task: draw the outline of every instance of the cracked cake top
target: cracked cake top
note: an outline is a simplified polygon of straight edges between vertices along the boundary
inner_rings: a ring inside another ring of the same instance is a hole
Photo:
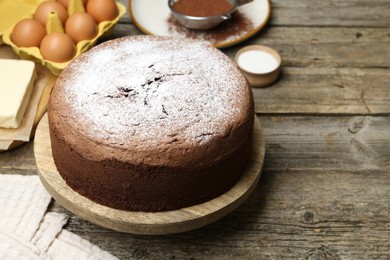
[[[165,152],[180,149],[184,151],[193,146],[204,146],[206,152],[210,142],[217,140],[229,140],[232,129],[240,128],[253,111],[251,91],[236,65],[224,54],[208,44],[189,40],[150,36],[133,36],[114,40],[101,44],[75,59],[61,74],[52,93],[53,101],[49,106],[61,120],[67,121],[70,131],[77,131],[92,143],[122,150],[135,149],[141,151],[156,150],[163,161],[169,157]],[[238,140],[228,145],[233,149],[240,144]],[[144,163],[149,159],[138,159]]]

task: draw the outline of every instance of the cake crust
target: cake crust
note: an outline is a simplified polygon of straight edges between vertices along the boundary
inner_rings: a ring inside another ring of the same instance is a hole
[[[203,202],[221,194],[234,185],[248,160],[250,154],[254,109],[252,93],[246,81],[234,63],[220,51],[204,43],[153,36],[131,36],[104,43],[79,56],[65,69],[58,79],[51,95],[48,107],[49,123],[54,161],[60,173],[70,186],[83,195],[105,205],[126,210],[158,211],[174,209]]]

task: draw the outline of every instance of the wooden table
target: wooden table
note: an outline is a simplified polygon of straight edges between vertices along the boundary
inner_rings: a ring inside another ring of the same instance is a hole
[[[142,236],[118,233],[96,226],[73,215],[54,202],[50,207],[51,211],[64,212],[71,216],[67,228],[122,259],[173,259],[177,258],[210,259],[297,259],[390,259],[390,45],[390,0],[327,0],[273,0],[272,5],[272,17],[266,28],[251,39],[237,46],[222,50],[231,58],[241,46],[257,43],[265,44],[279,51],[283,59],[283,72],[279,81],[272,87],[254,90],[257,115],[263,124],[266,143],[265,163],[262,177],[255,191],[246,203],[234,212],[215,223],[200,229],[182,234],[163,236]],[[33,144],[29,143],[17,149],[0,154],[0,172],[4,174],[19,174],[36,175],[37,171],[33,153]],[[126,15],[117,27],[111,38],[141,33]]]

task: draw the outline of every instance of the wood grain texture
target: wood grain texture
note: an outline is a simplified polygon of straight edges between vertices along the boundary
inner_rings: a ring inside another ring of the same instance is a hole
[[[284,170],[289,169],[310,171],[314,170],[333,171],[338,171],[341,169],[357,170],[385,169],[390,170],[390,133],[389,129],[390,121],[390,117],[376,117],[354,116],[330,117],[287,116],[283,117],[275,116],[262,116],[260,118],[264,126],[264,131],[266,142],[266,148],[265,169],[270,170]]]
[[[318,27],[325,26],[348,27],[354,26],[365,27],[390,27],[390,18],[387,11],[390,10],[390,2],[386,0],[329,0],[325,1],[319,0],[272,0],[273,15],[272,18],[272,25],[277,26],[301,26]]]
[[[260,182],[253,194],[238,210],[218,221],[201,229],[181,234],[161,237],[127,235],[108,231],[74,216],[66,228],[84,237],[112,252],[122,259],[164,259],[168,258],[254,259],[385,259],[390,256],[388,239],[390,232],[389,225],[390,178],[389,171],[390,141],[388,129],[390,117],[380,117],[344,116],[340,117],[286,116],[260,116],[267,145],[264,169]],[[357,140],[366,147],[360,150],[352,140]],[[62,209],[54,204],[52,210]],[[370,160],[368,154],[374,155]]]
[[[250,44],[265,44],[277,50],[281,54],[284,66],[295,67],[321,67],[340,68],[344,67],[353,68],[390,68],[390,62],[384,55],[389,51],[387,47],[390,41],[390,37],[389,30],[384,28],[363,28],[355,27],[347,28],[327,27],[323,28],[291,27],[273,27],[269,25],[257,35],[247,41],[224,51],[230,56],[241,47]]]
[[[29,142],[9,151],[4,152],[0,153],[0,174],[11,174],[32,175],[37,175],[37,169],[33,151],[33,142]]]
[[[341,69],[333,68],[296,68],[282,67],[282,74],[277,82],[273,85],[267,88],[257,89],[253,89],[255,101],[255,109],[257,113],[268,114],[346,114],[365,115],[386,114],[390,114],[390,76],[389,69],[365,69],[345,68]]]
[[[122,259],[281,259],[386,259],[390,254],[388,239],[390,232],[389,208],[390,180],[389,172],[383,171],[314,171],[287,170],[283,171],[269,171],[265,170],[257,187],[253,194],[238,210],[218,221],[200,229],[181,234],[157,237],[153,236],[138,236],[108,231],[75,217],[71,218],[67,228],[107,250],[113,249],[112,252]]]
[[[269,88],[259,89],[253,89],[257,113],[290,113],[337,114],[362,114],[367,115],[390,113],[390,76],[389,71],[390,65],[388,57],[389,51],[390,35],[388,29],[356,28],[326,28],[282,27],[272,27],[246,42],[223,51],[232,58],[240,48],[248,44],[265,44],[277,50],[282,55],[282,74],[279,80]]]
[[[180,234],[156,237],[124,234],[105,229],[77,217],[54,202],[50,205],[50,210],[70,214],[70,219],[66,229],[78,234],[122,259],[390,259],[390,222],[389,217],[390,187],[389,85],[390,30],[389,0],[331,0],[327,1],[311,0],[272,0],[272,16],[268,26],[253,38],[237,46],[222,50],[232,58],[238,48],[255,43],[267,44],[281,53],[283,61],[283,74],[277,83],[269,88],[254,92],[257,113],[263,125],[266,149],[264,170],[259,184],[250,198],[237,210],[218,221],[200,229]],[[37,174],[31,143],[0,155],[0,173],[23,174]],[[124,15],[113,34],[103,40],[142,33],[131,23],[129,16]]]

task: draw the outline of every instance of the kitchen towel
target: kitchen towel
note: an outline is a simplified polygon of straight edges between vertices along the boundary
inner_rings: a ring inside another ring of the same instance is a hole
[[[68,215],[52,212],[47,212],[47,208],[51,200],[51,197],[40,182],[38,176],[28,176],[0,174],[0,259],[86,259],[90,260],[97,259],[118,259],[77,235],[62,229],[68,219]]]

